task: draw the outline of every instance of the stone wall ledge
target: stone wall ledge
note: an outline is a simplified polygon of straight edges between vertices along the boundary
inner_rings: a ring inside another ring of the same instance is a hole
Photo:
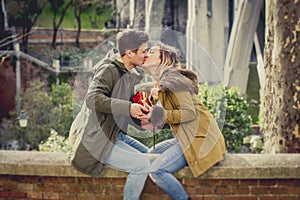
[[[203,179],[300,179],[300,154],[227,154],[224,160],[210,169],[205,174],[196,178]],[[62,153],[23,151],[0,151],[0,175],[22,175],[47,176],[70,177],[88,177],[88,176],[77,171],[71,166],[66,154]],[[114,169],[105,166],[100,177],[121,178],[126,177],[127,173]],[[193,177],[188,167],[187,167],[175,173],[176,178],[191,178]],[[156,156],[150,155],[150,159],[152,159]]]

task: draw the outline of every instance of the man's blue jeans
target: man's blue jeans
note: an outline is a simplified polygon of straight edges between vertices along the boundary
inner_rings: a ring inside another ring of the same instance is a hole
[[[149,153],[161,153],[159,157],[152,162],[150,169],[150,178],[161,188],[174,200],[184,200],[188,199],[188,196],[180,182],[173,176],[173,173],[181,169],[186,166],[187,166],[187,162],[185,158],[182,150],[176,138],[174,138],[162,142],[162,143],[157,144],[155,149],[149,150]]]
[[[132,138],[120,132],[116,138],[115,145],[110,155],[104,160],[104,164],[108,165],[114,168],[127,172],[128,174],[124,190],[124,200],[138,200],[141,194],[144,187],[145,182],[149,173],[150,164],[150,160],[146,156],[141,153],[143,151],[147,152],[148,148]]]

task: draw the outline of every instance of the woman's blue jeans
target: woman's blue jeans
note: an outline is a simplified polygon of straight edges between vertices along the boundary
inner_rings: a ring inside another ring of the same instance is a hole
[[[181,148],[176,138],[174,138],[162,142],[162,143],[157,144],[155,149],[149,150],[149,153],[161,153],[159,157],[152,162],[150,169],[150,178],[161,188],[174,200],[184,200],[188,199],[188,196],[180,182],[173,176],[173,173],[181,169],[186,166],[187,166],[187,162],[185,158]]]
[[[108,165],[114,168],[127,172],[128,174],[124,190],[124,200],[138,200],[141,194],[144,187],[145,182],[149,173],[150,163],[149,159],[142,153],[143,151],[147,152],[148,148],[134,139],[120,132],[116,138],[115,145],[110,155],[104,160],[104,164]]]

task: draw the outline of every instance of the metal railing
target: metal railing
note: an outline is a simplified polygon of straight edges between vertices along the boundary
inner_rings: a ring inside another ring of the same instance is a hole
[[[54,59],[50,64],[43,61],[32,56],[21,51],[19,52],[19,56],[42,67],[47,70],[53,72],[57,73],[61,73],[80,72],[90,72],[90,70],[82,67],[80,66],[75,66],[69,67],[71,66],[66,66],[62,67],[58,66],[58,68],[55,68]],[[14,51],[0,51],[0,55],[8,54],[12,55],[16,55],[16,52]]]

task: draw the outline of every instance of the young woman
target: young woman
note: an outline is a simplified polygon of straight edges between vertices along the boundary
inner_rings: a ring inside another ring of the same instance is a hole
[[[156,145],[156,149],[162,151],[159,157],[152,162],[150,169],[150,178],[173,199],[190,199],[180,182],[171,174],[188,165],[193,175],[196,177],[202,174],[211,167],[223,159],[226,150],[223,136],[220,131],[216,122],[206,107],[202,104],[197,96],[198,92],[198,81],[197,76],[192,70],[182,69],[179,66],[179,58],[176,49],[162,43],[157,43],[152,47],[148,53],[148,57],[145,63],[142,67],[149,72],[157,80],[158,86],[157,93],[161,106],[153,106],[148,115],[141,119],[148,120],[157,124],[169,124],[173,132],[174,138]],[[155,148],[151,153],[156,152]]]

